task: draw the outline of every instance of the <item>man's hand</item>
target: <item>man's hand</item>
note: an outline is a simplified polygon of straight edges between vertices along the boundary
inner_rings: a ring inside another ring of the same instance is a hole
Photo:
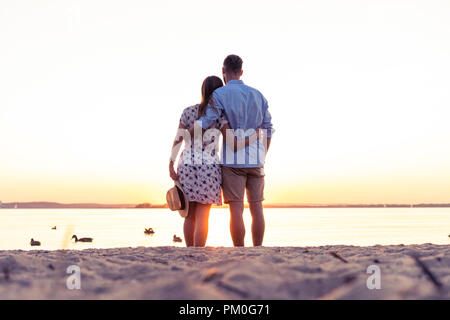
[[[172,180],[176,181],[180,178],[179,177],[174,168],[174,162],[172,161],[170,161],[169,166],[169,172],[171,179],[174,179]]]
[[[256,133],[258,137],[258,139],[263,139],[263,142],[266,152],[267,153],[270,146],[271,138],[267,138],[263,137],[263,133],[266,132],[266,129],[258,128],[256,128]]]

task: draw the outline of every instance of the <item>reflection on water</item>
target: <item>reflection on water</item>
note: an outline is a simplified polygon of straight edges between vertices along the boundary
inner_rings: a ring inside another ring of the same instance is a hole
[[[0,250],[13,249],[71,249],[152,246],[184,246],[184,243],[172,243],[173,234],[183,237],[182,228],[183,220],[178,214],[164,209],[3,209],[0,212]],[[265,209],[266,223],[265,246],[308,246],[344,244],[351,245],[402,244],[427,243],[450,244],[450,208],[352,208],[276,209]],[[229,232],[229,215],[227,209],[213,209],[210,218],[210,228],[207,246],[232,246]],[[251,245],[250,215],[247,209],[244,214],[247,229],[246,245]],[[80,237],[94,237],[94,243],[74,243],[70,238],[74,234]],[[29,247],[30,238],[41,241],[42,247]],[[155,235],[144,235],[144,228],[152,227],[155,231]],[[53,225],[58,228],[52,230]]]

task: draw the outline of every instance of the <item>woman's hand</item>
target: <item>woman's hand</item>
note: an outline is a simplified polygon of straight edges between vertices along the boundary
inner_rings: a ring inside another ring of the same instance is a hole
[[[258,137],[258,139],[261,139],[264,131],[263,130],[263,129],[259,127],[260,128],[256,128],[256,134]]]
[[[169,166],[169,173],[171,178],[175,181],[176,181],[180,178],[179,177],[174,168],[174,162],[172,161],[170,161]]]

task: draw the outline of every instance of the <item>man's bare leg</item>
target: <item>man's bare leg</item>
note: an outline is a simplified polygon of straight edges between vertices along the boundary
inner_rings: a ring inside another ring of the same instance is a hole
[[[240,247],[244,246],[245,231],[245,227],[243,219],[244,203],[239,201],[229,203],[230,207],[230,230],[233,243],[235,247]]]
[[[265,222],[264,218],[262,201],[259,201],[255,202],[249,202],[249,206],[252,217],[252,233],[253,245],[256,246],[261,246],[263,242],[264,235],[265,229]]]

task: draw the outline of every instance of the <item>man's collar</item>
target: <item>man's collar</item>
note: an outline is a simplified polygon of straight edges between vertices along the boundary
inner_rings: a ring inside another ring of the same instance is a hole
[[[241,80],[231,80],[227,82],[227,86],[229,84],[243,84],[243,81]]]

